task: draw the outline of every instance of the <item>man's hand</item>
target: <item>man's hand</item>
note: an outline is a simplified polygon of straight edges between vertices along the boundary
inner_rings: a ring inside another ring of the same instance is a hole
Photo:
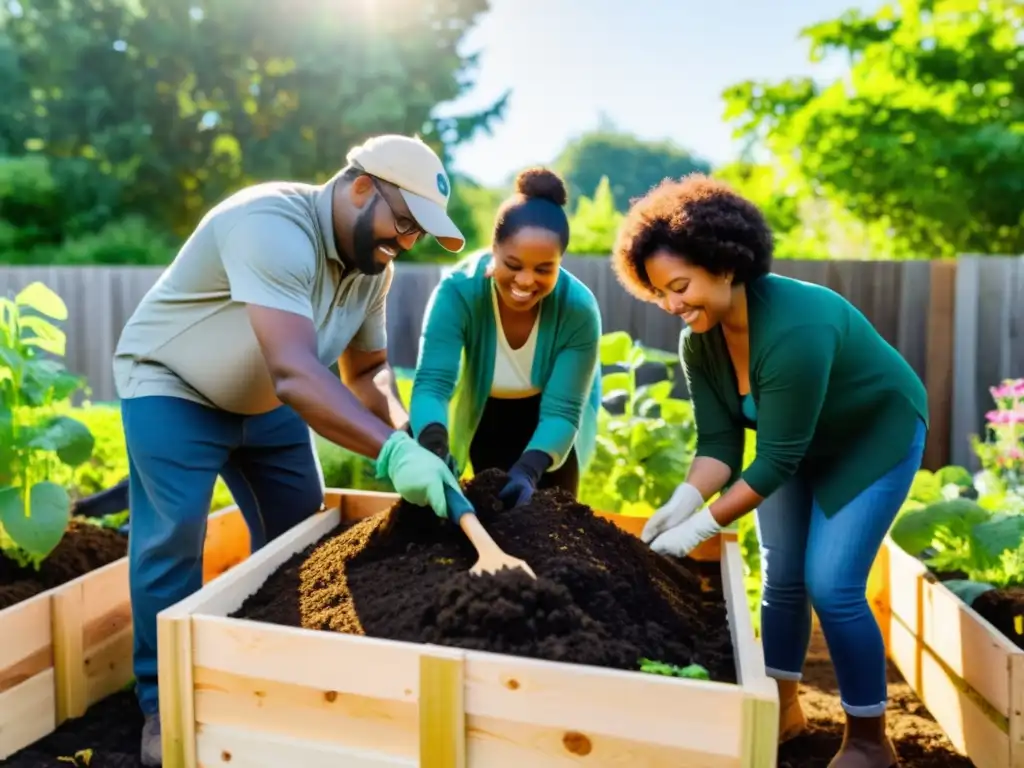
[[[661,507],[655,513],[646,523],[641,533],[641,540],[648,544],[665,531],[675,527],[686,521],[703,505],[704,501],[699,491],[692,485],[688,483],[683,483],[678,486],[669,500]]]
[[[318,433],[328,440],[369,458],[377,459],[382,447],[395,430],[371,413],[353,393],[318,360],[315,327],[308,318],[294,313],[248,304],[247,309],[251,324],[268,367],[278,399],[290,406]]]
[[[363,351],[350,346],[338,360],[341,380],[371,412],[396,429],[402,429],[409,422],[409,417],[397,391],[396,378],[387,358],[387,350]]]
[[[406,501],[421,506],[430,506],[438,517],[446,518],[448,514],[445,492],[446,485],[461,493],[457,480],[444,461],[420,445],[404,431],[395,431],[385,443],[376,462],[376,475],[378,479],[389,478],[397,493]]]

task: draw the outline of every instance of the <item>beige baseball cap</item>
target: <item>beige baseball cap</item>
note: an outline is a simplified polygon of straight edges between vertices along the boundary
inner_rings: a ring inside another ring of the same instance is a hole
[[[458,253],[465,247],[465,237],[446,212],[451,190],[449,178],[438,155],[418,137],[387,134],[371,138],[361,145],[350,150],[346,159],[351,164],[357,165],[369,174],[391,183],[398,187],[412,215],[423,230],[431,235],[449,252]]]

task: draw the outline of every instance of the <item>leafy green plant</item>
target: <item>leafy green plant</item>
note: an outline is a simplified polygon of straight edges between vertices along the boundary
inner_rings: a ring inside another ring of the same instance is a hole
[[[663,662],[655,661],[645,658],[640,658],[640,671],[647,673],[691,679],[710,680],[710,675],[706,668],[697,664],[691,664],[684,667]]]
[[[667,500],[688,471],[695,445],[695,430],[691,404],[685,400],[672,397],[673,381],[672,366],[678,362],[676,355],[644,347],[623,331],[604,334],[600,343],[601,365],[621,368],[602,375],[602,394],[605,399],[623,398],[623,414],[614,416],[604,405],[599,411],[597,443],[593,460],[581,481],[580,500],[596,509],[643,516],[648,514]],[[653,362],[667,364],[667,378],[648,385],[637,384],[637,373],[641,366]]]
[[[55,359],[65,354],[65,334],[49,320],[67,320],[67,309],[60,297],[42,283],[35,282],[12,298],[0,298],[0,546],[5,554],[23,565],[32,564],[37,567],[62,539],[69,520],[70,499],[64,487],[51,479],[59,465],[77,466],[89,459],[95,442],[87,426],[57,410],[85,383]]]
[[[1024,515],[991,510],[970,499],[955,498],[904,510],[893,525],[890,535],[897,544],[910,554],[920,558],[934,571],[941,573],[962,572],[967,578],[944,582],[968,603],[986,589],[1024,582]]]

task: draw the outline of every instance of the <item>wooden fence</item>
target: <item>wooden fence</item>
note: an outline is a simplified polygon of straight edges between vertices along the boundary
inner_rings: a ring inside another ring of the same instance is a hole
[[[932,428],[924,464],[932,468],[951,462],[976,467],[968,436],[984,431],[984,413],[992,406],[987,388],[1005,377],[1024,376],[1024,257],[962,257],[956,261],[912,262],[856,261],[777,261],[777,273],[828,286],[848,298],[901,353],[927,385]],[[161,275],[161,268],[103,267],[0,267],[0,296],[40,279],[61,295],[69,306],[67,367],[89,379],[93,400],[116,400],[110,362],[121,329],[143,295]],[[625,330],[649,346],[675,351],[682,323],[653,306],[635,301],[618,284],[604,257],[573,257],[565,265],[594,291],[601,306],[604,331]],[[410,368],[415,365],[424,308],[443,271],[441,265],[399,265],[388,303],[389,354],[394,365]]]

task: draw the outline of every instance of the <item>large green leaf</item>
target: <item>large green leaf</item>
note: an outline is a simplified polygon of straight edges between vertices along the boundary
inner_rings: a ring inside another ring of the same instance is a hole
[[[629,334],[623,331],[615,331],[603,335],[600,340],[600,361],[602,365],[626,364],[633,342]]]
[[[970,472],[964,467],[955,465],[948,465],[938,470],[935,474],[937,480],[941,487],[950,484],[955,484],[961,487],[966,488],[973,487],[973,478]]]
[[[66,352],[66,336],[64,332],[43,318],[36,316],[21,316],[20,321],[23,331],[21,342],[27,346],[33,346],[55,355],[63,357]],[[31,335],[23,333],[26,329],[32,331]]]
[[[76,466],[88,460],[92,453],[95,441],[91,432],[81,421],[65,416],[57,416],[47,422],[28,444],[32,448],[55,451],[60,459],[70,466]]]
[[[602,390],[602,397],[606,398],[616,396],[627,395],[632,382],[630,374],[623,372],[613,372],[604,375],[601,382]]]
[[[678,354],[674,352],[670,352],[644,345],[643,350],[646,357],[649,362],[661,363],[669,367],[673,366],[680,363]]]
[[[645,385],[639,388],[637,394],[638,399],[646,397],[659,404],[668,399],[671,394],[673,387],[673,382],[666,380],[662,380],[649,385]]]
[[[67,319],[68,315],[67,307],[59,295],[43,283],[36,281],[25,287],[15,298],[15,302],[19,307],[31,309],[53,319],[62,321]]]
[[[970,540],[974,526],[991,518],[991,513],[972,501],[963,499],[934,503],[918,509],[907,510],[893,524],[890,534],[893,540],[908,553],[916,556],[932,544],[936,537],[941,533]]]
[[[973,528],[973,535],[985,552],[993,558],[998,558],[1005,551],[1019,549],[1024,543],[1024,516],[1011,514],[996,514],[988,520],[976,524]]]
[[[52,482],[42,482],[31,487],[29,494],[29,515],[25,514],[24,499],[20,489],[10,488],[0,492],[0,522],[11,539],[21,548],[38,557],[46,557],[59,544],[66,530],[70,517],[70,500],[64,488]]]

